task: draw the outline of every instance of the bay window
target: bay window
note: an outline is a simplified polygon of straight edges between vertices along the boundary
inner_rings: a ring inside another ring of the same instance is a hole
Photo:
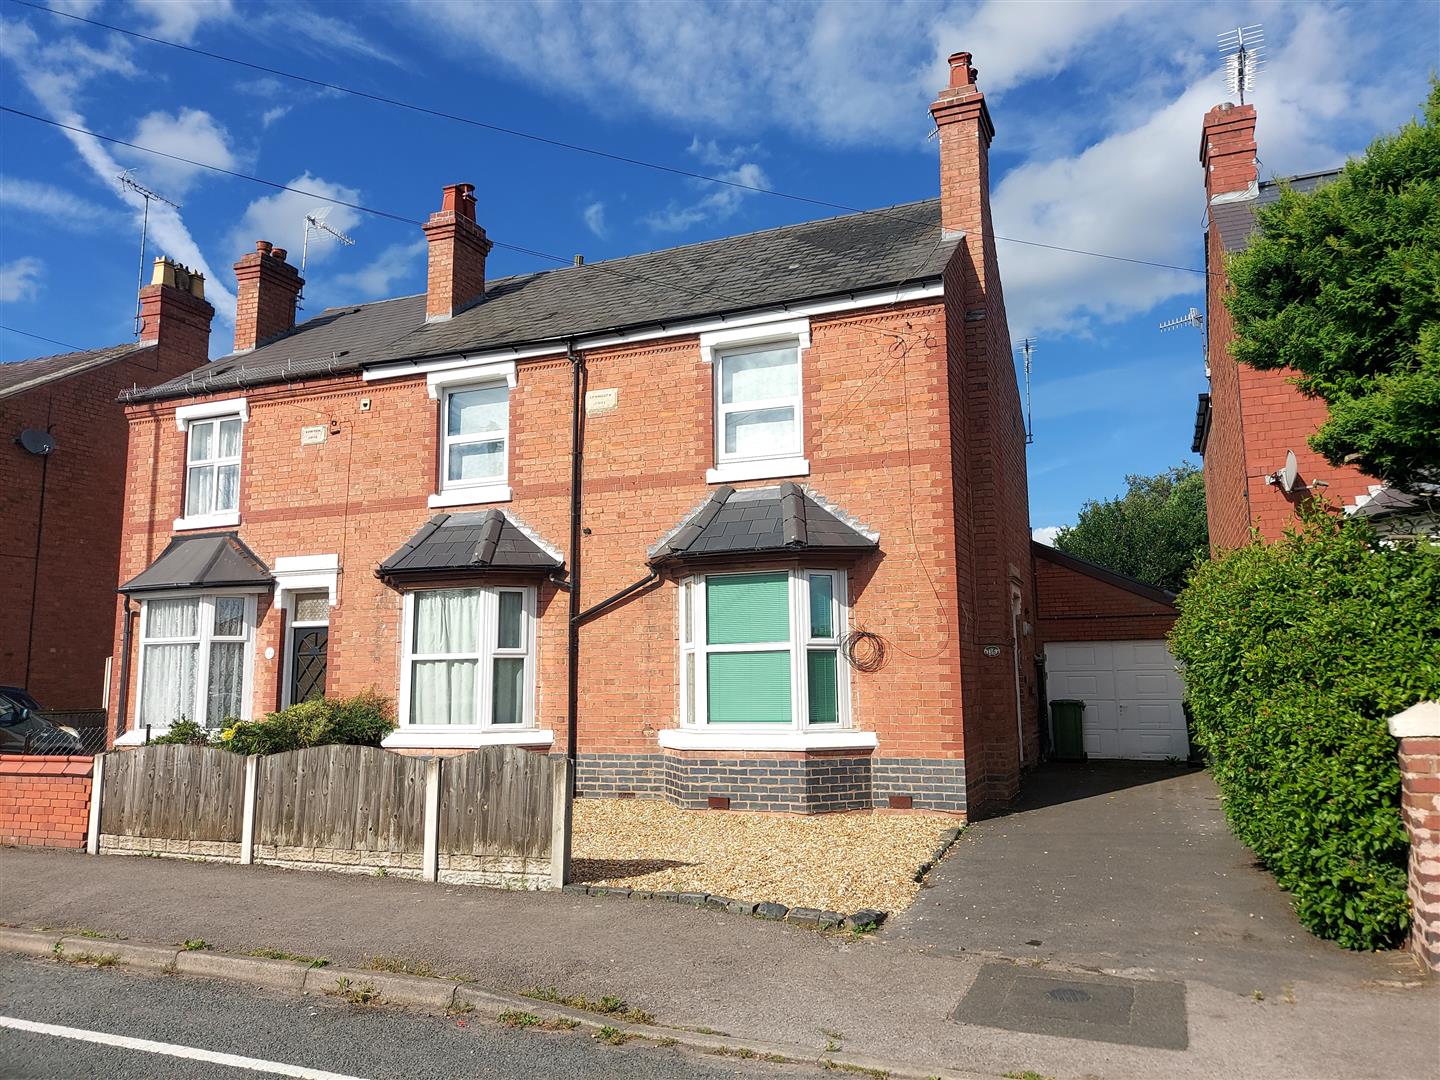
[[[794,729],[833,729],[849,725],[848,669],[840,658],[846,613],[844,571],[804,569],[700,575],[683,581],[680,591],[682,725],[693,727],[744,725]]]
[[[255,613],[255,597],[246,595],[207,595],[145,600],[141,606],[138,726],[167,729],[179,720],[191,720],[206,728],[217,729],[249,716],[250,653]]]
[[[420,590],[406,594],[403,721],[406,726],[445,728],[459,726],[502,729],[534,726],[534,635],[535,589],[527,587],[488,587],[482,588]]]

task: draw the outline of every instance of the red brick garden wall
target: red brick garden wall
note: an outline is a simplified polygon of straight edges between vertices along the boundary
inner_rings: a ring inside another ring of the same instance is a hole
[[[1399,739],[1399,759],[1402,776],[1402,814],[1411,839],[1408,882],[1413,919],[1409,943],[1412,952],[1432,970],[1440,971],[1440,737],[1408,737]]]
[[[84,848],[87,835],[93,761],[90,757],[0,755],[0,844],[73,848]]]

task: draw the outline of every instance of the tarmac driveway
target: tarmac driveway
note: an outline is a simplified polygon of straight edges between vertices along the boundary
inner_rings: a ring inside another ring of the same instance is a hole
[[[942,954],[985,953],[1111,972],[1203,982],[1236,993],[1281,998],[1301,983],[1322,983],[1334,988],[1414,980],[1419,970],[1405,953],[1355,954],[1313,937],[1297,922],[1287,897],[1227,828],[1215,783],[1207,772],[1190,768],[1119,763],[1047,764],[1031,774],[1012,812],[968,827],[912,907],[895,919],[884,936]]]

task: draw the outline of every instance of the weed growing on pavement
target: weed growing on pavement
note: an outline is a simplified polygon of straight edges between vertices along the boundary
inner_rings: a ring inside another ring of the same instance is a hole
[[[167,976],[179,976],[179,968],[173,960],[160,969],[162,975]]]
[[[210,944],[203,939],[188,939],[183,942],[183,949],[186,951],[198,951],[210,949]]]
[[[348,977],[342,976],[337,979],[334,991],[326,991],[327,995],[341,997],[351,1004],[365,1006],[379,1004],[381,1000],[380,992],[372,985],[364,982],[356,987]]]
[[[498,1022],[512,1028],[524,1028],[537,1026],[541,1023],[541,1019],[538,1015],[524,1011],[512,1009],[507,1009],[499,1014],[497,1018]]]
[[[573,1019],[561,1017],[545,1020],[540,1026],[546,1030],[562,1030],[569,1031],[579,1027],[579,1022]]]
[[[414,961],[399,957],[376,955],[365,960],[364,968],[371,970],[433,978],[437,978],[441,975],[428,961],[420,960]]]
[[[1252,998],[1257,1002],[1262,1002],[1266,999],[1264,993],[1258,989],[1252,991]]]
[[[667,1036],[654,1040],[654,1044],[658,1047],[662,1047],[666,1048],[675,1046],[678,1043],[676,1039]]]
[[[475,1006],[467,1002],[460,1004],[452,1004],[446,1008],[446,1016],[451,1018],[466,1016],[473,1014],[475,1010]]]
[[[631,1023],[649,1024],[654,1022],[654,1015],[630,1005],[624,999],[611,995],[606,995],[597,1000],[588,998],[580,994],[565,994],[553,986],[522,990],[522,996],[568,1007],[615,1017]]]
[[[329,958],[298,954],[278,949],[261,947],[247,951],[244,955],[252,957],[295,962],[307,964],[310,968],[322,968],[329,965]]]
[[[1014,1071],[1001,1074],[1005,1080],[1053,1080],[1053,1078],[1045,1076],[1033,1070],[1026,1069],[1022,1071]]]
[[[823,1058],[821,1064],[828,1071],[840,1071],[870,1077],[874,1080],[887,1080],[890,1074],[887,1070],[864,1067],[850,1063],[838,1062]]]
[[[86,951],[78,952],[68,952],[64,950],[60,943],[56,943],[52,951],[53,959],[75,965],[92,965],[97,968],[107,968],[118,964],[118,955],[108,953],[98,954]]]
[[[630,1039],[629,1035],[610,1025],[605,1025],[594,1034],[594,1038],[608,1044],[617,1046],[622,1045]]]

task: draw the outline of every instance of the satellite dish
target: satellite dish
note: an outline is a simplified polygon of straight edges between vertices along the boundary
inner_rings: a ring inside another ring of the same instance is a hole
[[[55,446],[55,442],[52,436],[47,432],[36,429],[24,429],[15,441],[19,443],[25,451],[33,455],[44,456],[52,452]]]
[[[1285,464],[1279,475],[1279,481],[1282,488],[1286,493],[1290,493],[1294,488],[1298,474],[1298,466],[1296,456],[1293,451],[1287,451]]]

